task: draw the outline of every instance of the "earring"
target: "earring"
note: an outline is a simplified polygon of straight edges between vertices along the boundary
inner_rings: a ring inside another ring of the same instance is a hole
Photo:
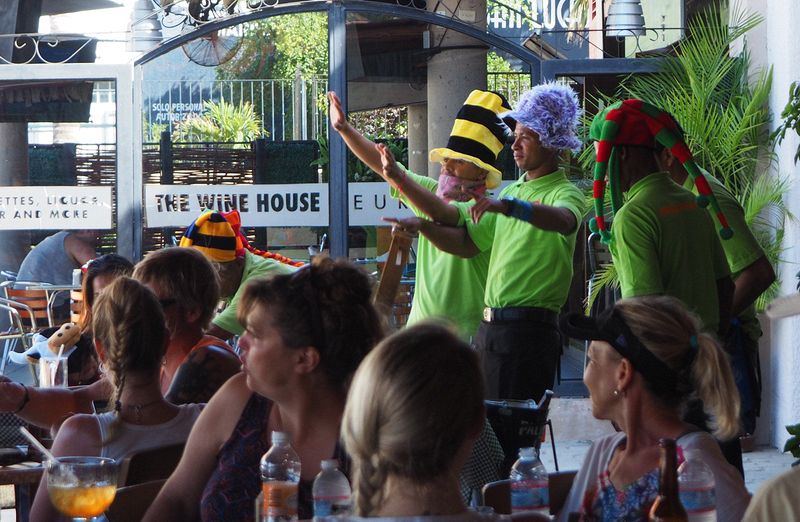
[[[615,389],[613,390],[613,394],[615,397],[619,397],[620,393],[621,392],[617,389]]]

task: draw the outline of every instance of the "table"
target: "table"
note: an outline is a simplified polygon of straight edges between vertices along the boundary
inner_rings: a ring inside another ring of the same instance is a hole
[[[0,485],[14,485],[15,493],[15,504],[16,520],[19,522],[27,522],[29,518],[31,505],[39,483],[43,474],[44,468],[40,462],[27,461],[21,463],[5,466],[0,466]]]

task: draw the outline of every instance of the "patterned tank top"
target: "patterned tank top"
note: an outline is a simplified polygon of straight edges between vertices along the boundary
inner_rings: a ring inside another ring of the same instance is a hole
[[[217,456],[217,465],[205,487],[201,499],[201,518],[204,522],[221,521],[242,521],[250,522],[254,520],[254,502],[261,490],[259,463],[262,456],[270,447],[268,426],[268,421],[273,402],[254,393],[248,401],[230,438],[225,443]],[[300,481],[297,515],[299,519],[309,519],[313,516],[312,481]],[[332,458],[338,459],[346,476],[350,476],[350,460],[337,442]]]

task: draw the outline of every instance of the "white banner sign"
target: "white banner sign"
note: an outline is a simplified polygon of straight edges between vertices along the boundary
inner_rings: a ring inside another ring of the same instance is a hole
[[[329,189],[327,184],[271,184],[267,185],[145,185],[145,208],[148,227],[186,227],[198,216],[202,209],[209,208],[219,211],[240,210],[243,226],[327,226],[329,218]],[[349,183],[350,226],[387,225],[380,219],[384,216],[394,217],[411,216],[411,212],[406,206],[390,197],[388,184],[383,182]]]
[[[93,229],[110,229],[112,225],[112,196],[111,187],[41,186],[29,187],[5,186],[0,188],[0,230]]]

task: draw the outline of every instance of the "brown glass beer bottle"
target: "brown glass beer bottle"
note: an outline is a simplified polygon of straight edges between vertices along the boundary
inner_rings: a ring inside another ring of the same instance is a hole
[[[651,508],[648,520],[652,522],[688,522],[687,514],[680,501],[678,488],[676,444],[674,439],[660,439],[659,444],[661,449],[660,464],[659,494]]]

